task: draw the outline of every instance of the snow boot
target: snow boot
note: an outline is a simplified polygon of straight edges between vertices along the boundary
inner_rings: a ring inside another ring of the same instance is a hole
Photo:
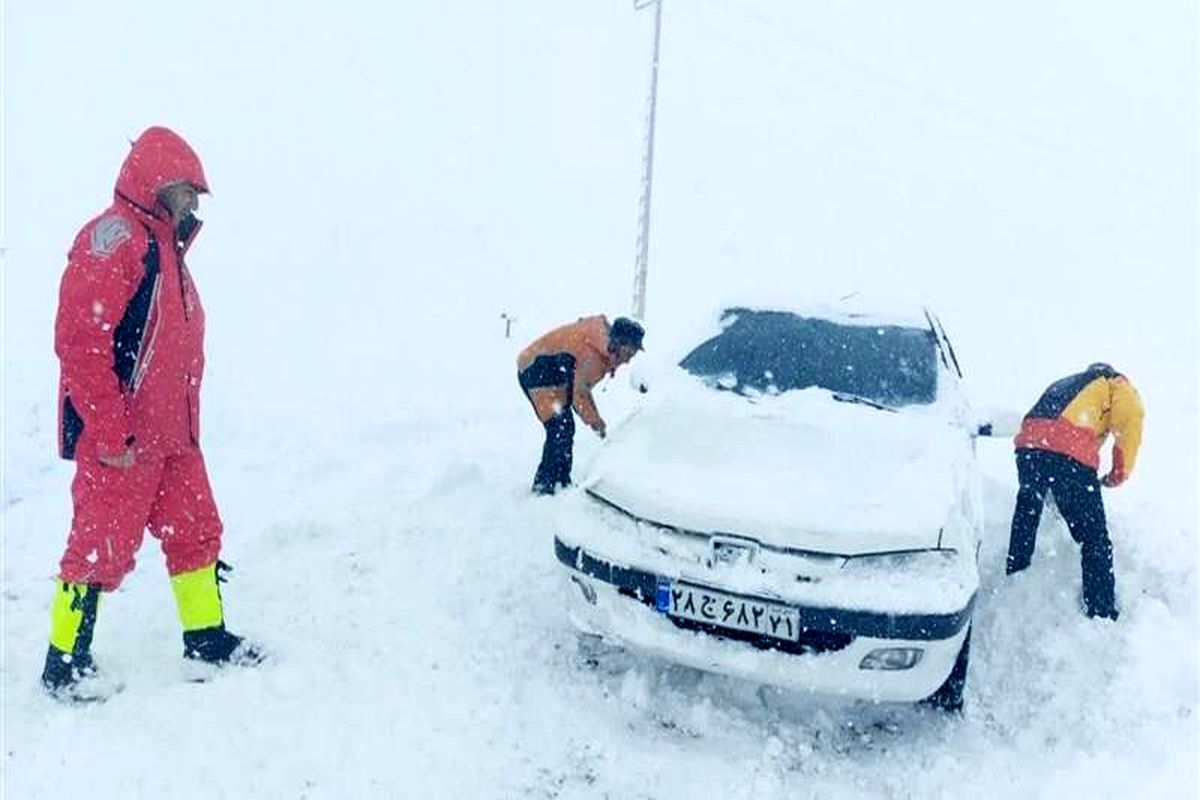
[[[55,698],[67,700],[86,700],[93,699],[80,683],[95,677],[97,673],[90,651],[101,592],[99,584],[72,583],[58,579],[51,607],[51,626],[50,641],[41,680],[44,688]]]
[[[265,660],[262,652],[254,645],[246,642],[244,638],[231,633],[222,625],[197,631],[187,631],[183,632],[184,648],[184,657],[213,664],[234,664],[242,666],[254,666]]]
[[[233,569],[220,560],[194,571],[171,576],[171,581],[183,628],[184,658],[219,665],[232,664],[251,666],[261,663],[265,657],[259,648],[225,629],[219,584],[226,581],[221,573]]]

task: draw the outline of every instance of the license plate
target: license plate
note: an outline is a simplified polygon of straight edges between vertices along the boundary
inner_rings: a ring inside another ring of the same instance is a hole
[[[664,587],[667,591],[665,612],[674,617],[713,625],[717,627],[762,635],[786,641],[797,641],[799,634],[799,612],[795,609],[755,599],[741,597],[705,587],[676,582]]]

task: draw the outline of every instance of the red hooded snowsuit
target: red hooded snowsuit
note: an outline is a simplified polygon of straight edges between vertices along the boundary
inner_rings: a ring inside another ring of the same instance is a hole
[[[160,540],[171,576],[208,566],[218,558],[222,529],[199,446],[199,399],[203,370],[204,311],[183,259],[200,225],[195,219],[176,230],[168,210],[158,201],[158,193],[167,185],[185,180],[204,192],[208,186],[199,159],[183,139],[168,129],[157,127],[146,130],[132,146],[117,180],[113,205],[82,228],[72,246],[62,281],[55,330],[55,349],[60,361],[60,454],[78,462],[72,489],[74,510],[69,540],[59,568],[62,580],[98,584],[113,591],[132,567],[146,527]],[[127,469],[103,465],[97,457],[120,456],[131,445],[135,453],[135,464]]]

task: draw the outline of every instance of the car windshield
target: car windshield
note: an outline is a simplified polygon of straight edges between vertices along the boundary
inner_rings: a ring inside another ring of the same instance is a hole
[[[759,393],[774,394],[816,386],[834,393],[837,399],[893,407],[934,402],[937,388],[936,343],[931,329],[890,325],[855,325],[802,316],[788,312],[730,309],[722,315],[723,332],[699,345],[681,361],[679,365],[714,388],[749,395]]]

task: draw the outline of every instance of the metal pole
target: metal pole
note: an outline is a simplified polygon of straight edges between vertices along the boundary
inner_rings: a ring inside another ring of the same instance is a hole
[[[501,312],[500,318],[505,321],[505,338],[511,338],[511,331],[516,318],[509,315],[505,312]]]
[[[650,225],[656,110],[660,39],[663,0],[652,0],[640,4],[635,0],[635,9],[640,10],[653,2],[655,9],[655,18],[651,76],[641,191],[639,223],[632,315],[636,320],[644,320]]]

